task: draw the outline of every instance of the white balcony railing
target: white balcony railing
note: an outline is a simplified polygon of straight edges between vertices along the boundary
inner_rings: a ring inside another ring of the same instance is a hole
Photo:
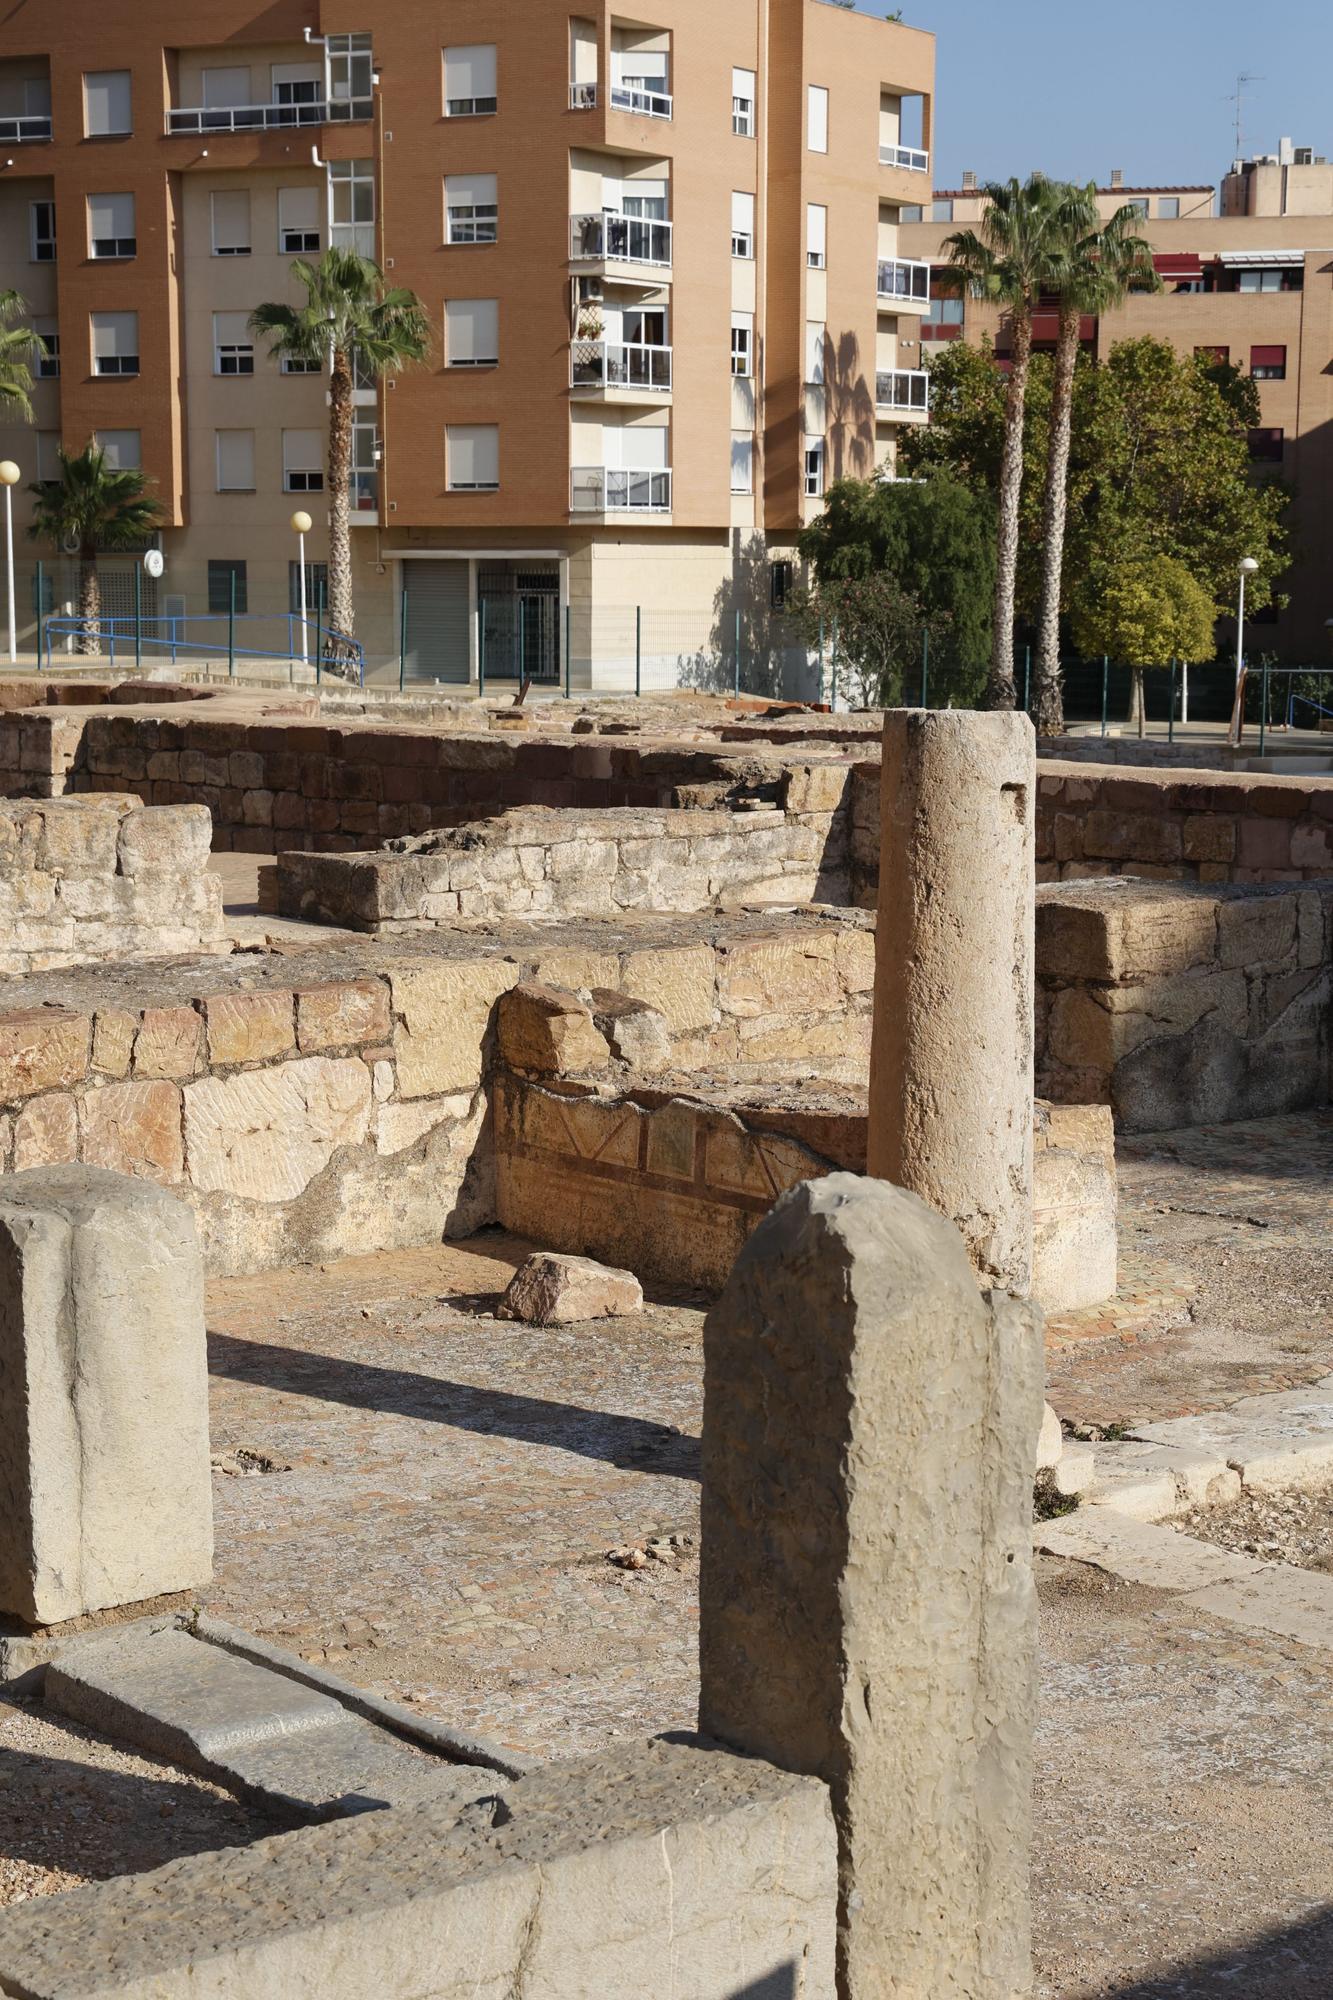
[[[878,408],[925,414],[929,411],[929,374],[923,370],[890,370],[876,372],[876,403]]]
[[[672,259],[672,224],[665,221],[629,216],[609,210],[596,213],[576,215],[571,218],[571,255],[574,260],[618,262],[670,267]]]
[[[373,99],[357,98],[231,107],[173,109],[168,112],[168,133],[173,134],[203,134],[318,126],[326,123],[372,119]]]
[[[574,110],[591,110],[596,108],[598,101],[598,84],[594,82],[570,82],[570,108]]]
[[[52,123],[50,113],[36,115],[25,115],[0,119],[0,143],[25,143],[50,140],[52,135]]]
[[[909,147],[880,145],[880,164],[916,172],[928,173],[930,168],[930,156],[928,151]]]
[[[667,513],[671,511],[672,475],[670,470],[646,470],[594,467],[573,467],[571,475],[571,511],[575,513]]]
[[[664,90],[646,79],[627,79],[620,83],[613,83],[611,89],[611,108],[645,116],[671,120],[673,113],[673,97]]]
[[[893,260],[880,260],[877,269],[877,295],[883,299],[929,302],[931,268],[928,262]]]
[[[672,387],[672,350],[670,346],[644,343],[631,343],[575,338],[571,351],[571,385],[577,388],[630,389],[669,393]]]

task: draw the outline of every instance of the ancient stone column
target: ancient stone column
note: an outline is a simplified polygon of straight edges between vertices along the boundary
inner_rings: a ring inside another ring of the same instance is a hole
[[[67,1166],[0,1177],[0,1613],[45,1626],[200,1585],[212,1574],[212,1522],[202,1268],[193,1215],[162,1188],[97,1168]]]
[[[706,1325],[699,1722],[704,1735],[830,1784],[840,1848],[839,2000],[1016,2000],[1030,1990],[1028,1866],[1034,1698],[1035,1602],[1031,1568],[1031,1489],[1044,1382],[1040,1315],[1032,1305],[979,1292],[960,1233],[916,1198],[882,1182],[840,1174],[789,1191],[752,1235]]]
[[[1032,1281],[1033,992],[1036,782],[1034,729],[1024,715],[901,710],[885,716],[881,791],[881,851],[868,1150],[868,1172],[909,1190],[958,1223],[981,1281],[1027,1295]]]

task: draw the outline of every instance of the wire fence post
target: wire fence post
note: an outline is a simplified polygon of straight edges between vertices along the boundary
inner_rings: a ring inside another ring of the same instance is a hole
[[[235,626],[236,604],[236,571],[233,565],[228,572],[229,585],[228,600],[228,678],[235,678]]]
[[[1023,706],[1025,713],[1030,714],[1031,704],[1031,645],[1025,647],[1024,701]]]
[[[927,708],[928,704],[929,656],[929,627],[922,626],[922,649],[920,706],[923,710]]]
[[[635,694],[638,698],[642,693],[642,605],[636,605],[635,612]]]
[[[135,669],[140,669],[142,665],[142,566],[137,560],[134,567],[135,632]]]
[[[521,594],[518,599],[518,646],[517,677],[521,687],[526,672],[526,599]]]
[[[1262,698],[1259,740],[1259,756],[1264,756],[1269,702],[1270,674],[1270,663],[1266,658],[1263,664],[1261,691]]]
[[[838,693],[838,674],[839,632],[836,620],[833,627],[830,666],[831,688],[830,708],[836,714]]]
[[[572,605],[567,603],[565,609],[565,698],[570,700],[572,689],[572,661],[571,656],[572,634]],[[591,661],[590,663],[590,685],[591,683]]]
[[[739,697],[741,690],[741,655],[742,633],[742,612],[738,605],[735,614],[735,648],[734,671],[734,696]]]
[[[1104,654],[1102,668],[1101,738],[1106,739],[1108,724],[1109,664],[1109,656]]]
[[[1168,727],[1168,742],[1173,743],[1174,735],[1176,696],[1177,661],[1173,658],[1170,667],[1170,681]]]
[[[39,671],[43,655],[43,638],[45,633],[47,661],[48,667],[50,663],[50,642],[49,631],[46,627],[45,598],[45,574],[43,562],[39,559],[36,565],[36,593],[37,635],[38,641],[37,650]]]
[[[399,658],[399,692],[403,692],[405,687],[408,625],[408,591],[404,584],[400,594],[400,635]]]
[[[818,677],[817,697],[818,703],[822,706],[824,698],[825,636],[824,618],[821,612],[819,623],[818,646]]]
[[[315,656],[316,686],[320,685],[322,680],[323,634],[322,618],[324,599],[324,586],[322,581],[317,581],[315,590],[316,610],[316,641]]]

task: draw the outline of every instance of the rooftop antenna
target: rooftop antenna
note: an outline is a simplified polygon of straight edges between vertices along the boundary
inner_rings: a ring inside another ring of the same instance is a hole
[[[1248,86],[1266,80],[1256,73],[1242,72],[1237,75],[1237,87],[1235,93],[1226,100],[1235,104],[1235,139],[1234,158],[1240,160],[1244,158],[1243,143],[1243,116],[1245,93]]]

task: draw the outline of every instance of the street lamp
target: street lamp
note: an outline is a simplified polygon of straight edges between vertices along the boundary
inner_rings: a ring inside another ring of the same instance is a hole
[[[1239,585],[1236,666],[1236,681],[1229,741],[1234,745],[1240,744],[1243,725],[1244,639],[1246,588],[1247,580],[1257,573],[1260,566],[1257,560],[1247,556],[1239,563]]]
[[[8,657],[11,665],[16,663],[16,630],[12,490],[22,476],[20,466],[11,460],[0,461],[0,481],[5,489],[8,629]]]
[[[290,527],[298,535],[299,555],[299,598],[303,663],[308,663],[307,589],[305,551],[305,537],[313,525],[311,516],[303,511],[297,511],[291,516]]]

